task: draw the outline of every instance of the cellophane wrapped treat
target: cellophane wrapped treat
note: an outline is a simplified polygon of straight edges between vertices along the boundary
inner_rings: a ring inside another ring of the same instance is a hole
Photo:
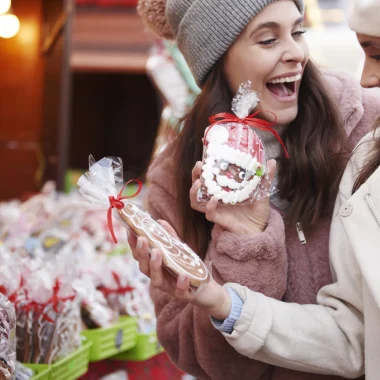
[[[133,196],[123,197],[123,167],[121,158],[111,157],[106,157],[96,163],[90,156],[90,169],[78,180],[79,190],[84,197],[95,207],[103,206],[108,208],[108,225],[115,242],[116,238],[113,233],[112,218],[116,218],[122,225],[137,236],[146,237],[149,243],[150,249],[157,249],[161,251],[163,255],[163,263],[165,268],[171,273],[175,275],[184,274],[188,276],[192,288],[199,288],[200,286],[209,282],[211,278],[210,274],[206,266],[195,252],[194,252],[185,244],[170,234],[145,211],[134,203],[127,199]],[[140,192],[142,184],[138,181],[139,187]]]
[[[46,268],[30,268],[31,275],[25,277],[18,293],[16,304],[17,326],[17,359],[24,363],[51,364],[65,357],[76,350],[81,344],[80,332],[81,328],[80,310],[76,295],[71,286]]]
[[[1,292],[0,295],[0,380],[15,380],[16,349],[16,318],[14,306]]]
[[[265,152],[265,148],[262,140],[255,131],[255,127],[267,131],[273,124],[255,117],[257,114],[250,115],[251,111],[255,109],[259,101],[258,95],[252,89],[251,82],[247,81],[240,86],[239,90],[232,103],[232,110],[235,114],[224,113],[215,115],[209,118],[211,125],[206,129],[203,141],[204,146],[202,172],[201,176],[202,186],[198,193],[198,201],[207,203],[214,195],[221,203],[230,205],[241,204],[248,204],[258,199],[269,195],[268,172],[267,158]],[[265,186],[260,185],[265,181]]]
[[[81,302],[81,316],[84,324],[83,329],[105,328],[110,326],[118,321],[119,316],[118,312],[112,309],[108,303],[106,298],[102,292],[97,289],[93,279],[87,276],[83,276],[83,277],[74,281],[73,286],[76,291]]]

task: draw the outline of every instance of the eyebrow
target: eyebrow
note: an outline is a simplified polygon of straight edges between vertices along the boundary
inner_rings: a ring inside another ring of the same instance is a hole
[[[376,43],[375,43],[372,41],[362,41],[364,42],[360,42],[360,44],[363,49],[372,47],[378,49],[380,49],[380,44]]]
[[[267,22],[260,24],[250,33],[250,37],[258,31],[265,28],[279,29],[281,26],[279,23],[275,22]],[[304,17],[302,16],[296,20],[293,24],[293,27],[297,25],[302,23],[304,21]]]

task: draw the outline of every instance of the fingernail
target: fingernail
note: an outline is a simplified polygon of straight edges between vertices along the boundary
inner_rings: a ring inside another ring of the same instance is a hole
[[[143,240],[140,236],[137,240],[136,248],[139,249],[141,249],[143,246]]]
[[[154,248],[151,252],[151,260],[154,261],[156,260],[157,256],[157,252]]]
[[[184,274],[179,274],[178,281],[180,284],[184,284],[186,279],[186,275]]]

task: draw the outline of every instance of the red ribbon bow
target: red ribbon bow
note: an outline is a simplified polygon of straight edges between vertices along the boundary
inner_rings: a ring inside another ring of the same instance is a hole
[[[127,199],[129,199],[137,196],[141,191],[143,186],[141,181],[137,180],[130,180],[123,186],[116,198],[113,196],[109,196],[110,206],[107,213],[107,219],[108,227],[112,237],[115,244],[117,244],[117,240],[114,231],[112,219],[112,209],[115,208],[121,211],[124,207],[124,202],[122,202],[122,200]],[[133,194],[129,196],[124,196],[123,198],[122,194],[126,186],[132,182],[136,182],[138,184],[138,188],[136,192]]]
[[[41,315],[47,321],[54,324],[54,320],[48,316],[47,312],[45,311],[46,307],[52,304],[54,311],[58,314],[63,313],[58,307],[61,302],[72,301],[75,299],[76,295],[74,289],[73,291],[74,293],[70,296],[65,297],[61,297],[58,295],[61,287],[60,279],[56,279],[53,289],[53,293],[51,297],[47,302],[42,304],[35,301],[31,301],[24,305],[19,307],[26,312],[32,311],[37,315],[37,319]],[[29,302],[28,294],[25,289],[25,299]]]
[[[290,158],[288,152],[280,136],[271,127],[276,124],[277,118],[275,114],[269,111],[258,111],[253,113],[242,119],[239,118],[235,115],[228,113],[219,113],[214,115],[209,118],[210,126],[206,133],[205,138],[205,142],[208,133],[214,125],[218,124],[233,123],[233,122],[245,124],[258,129],[272,133],[282,146],[284,150],[286,158]],[[265,112],[272,114],[275,118],[274,122],[269,122],[255,117],[259,114]]]
[[[113,272],[112,271],[112,275],[115,280],[115,281],[117,284],[118,288],[115,289],[107,288],[103,286],[102,286],[98,288],[104,295],[106,297],[111,294],[124,294],[130,292],[134,290],[134,288],[130,286],[126,286],[122,287],[121,284],[120,276],[117,273]]]
[[[19,285],[18,287],[12,294],[8,296],[7,294],[7,290],[4,285],[0,285],[0,293],[1,293],[8,298],[9,301],[14,304],[16,303],[18,294],[19,292],[22,288],[24,284],[24,280],[21,276]]]

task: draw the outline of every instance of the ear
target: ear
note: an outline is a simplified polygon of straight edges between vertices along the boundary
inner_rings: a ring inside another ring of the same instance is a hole
[[[170,27],[166,20],[165,12],[166,6],[166,0],[139,0],[137,7],[137,10],[143,21],[146,26],[154,33],[160,37],[167,39],[174,39],[174,36]]]

